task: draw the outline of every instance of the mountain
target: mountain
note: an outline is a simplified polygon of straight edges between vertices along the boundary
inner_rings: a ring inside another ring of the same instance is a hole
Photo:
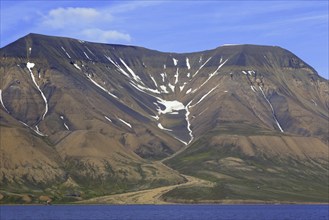
[[[187,181],[183,174],[214,182],[214,187],[189,186],[179,187],[164,194],[163,199],[172,202],[195,202],[236,200],[328,202],[328,129],[329,91],[328,80],[321,78],[314,69],[292,53],[280,47],[251,45],[225,45],[212,50],[192,53],[165,53],[140,47],[94,43],[68,38],[30,34],[0,49],[0,71],[1,185],[2,202],[23,202],[22,195],[27,195],[35,202],[38,195],[46,195],[59,202],[71,201],[105,195],[183,183]]]

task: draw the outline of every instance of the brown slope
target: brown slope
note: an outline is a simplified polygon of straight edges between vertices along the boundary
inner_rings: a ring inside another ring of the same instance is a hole
[[[57,150],[62,156],[61,161],[67,173],[73,173],[74,178],[78,183],[89,184],[87,177],[107,178],[110,185],[114,182],[112,177],[124,175],[118,169],[113,173],[105,167],[112,162],[117,167],[127,166],[126,176],[131,182],[145,179],[141,173],[150,173],[146,169],[139,174],[134,167],[149,163],[138,157],[135,153],[145,158],[161,159],[180,150],[187,143],[186,149],[195,144],[206,135],[210,135],[204,146],[208,146],[211,139],[224,135],[237,135],[237,139],[243,139],[247,136],[259,137],[264,135],[264,139],[245,144],[270,154],[273,148],[280,146],[280,155],[297,154],[305,148],[301,136],[307,137],[307,144],[321,148],[322,152],[328,137],[328,90],[327,81],[318,76],[312,68],[292,53],[278,47],[248,45],[228,46],[218,48],[214,50],[186,54],[166,53],[130,46],[99,44],[70,39],[31,34],[4,48],[0,52],[2,58],[0,75],[3,103],[14,120],[5,122],[7,126],[12,127],[22,121],[32,128],[29,132],[35,134],[36,126],[48,136],[36,138]],[[45,102],[33,82],[27,67],[28,61],[35,64],[32,70],[37,83],[48,101],[48,111],[44,120]],[[177,101],[185,108],[172,113],[158,113],[165,110],[165,102],[158,100]],[[126,154],[132,164],[122,163],[120,154]],[[173,175],[170,182],[181,181],[178,176]],[[285,141],[277,141],[276,136],[282,136]],[[83,175],[73,170],[87,170]],[[161,181],[162,177],[159,173],[156,178]],[[161,170],[159,166],[151,165],[156,169]],[[277,143],[265,145],[267,141]]]

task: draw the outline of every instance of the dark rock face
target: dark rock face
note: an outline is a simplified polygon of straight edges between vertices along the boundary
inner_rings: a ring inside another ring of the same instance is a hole
[[[327,158],[329,94],[328,81],[320,77],[315,70],[289,51],[279,47],[248,45],[236,45],[219,47],[213,50],[186,54],[164,53],[139,47],[91,43],[73,39],[30,34],[0,50],[1,132],[2,182],[19,185],[30,184],[37,186],[41,183],[47,187],[50,183],[62,184],[69,178],[73,178],[77,185],[92,186],[86,179],[99,179],[113,186],[122,182],[162,181],[164,179],[170,183],[182,181],[180,176],[154,164],[150,161],[165,158],[186,147],[195,146],[202,140],[205,147],[217,143],[222,146],[225,141],[215,141],[216,137],[222,138],[227,134],[227,143],[234,143],[235,137],[263,136],[265,142],[267,137],[284,136],[286,145],[290,150],[279,152],[283,158],[299,155],[300,149],[296,148],[305,137],[309,137],[313,148],[302,150],[304,155],[314,161],[320,160],[328,162]],[[252,146],[263,151],[268,157],[272,154],[270,148],[252,141]],[[163,174],[145,177],[152,168],[143,166],[148,163]],[[24,163],[36,170],[36,174],[26,170]],[[32,155],[25,155],[25,150],[30,150]],[[42,159],[37,164],[32,161]],[[291,143],[289,138],[296,138]],[[312,149],[319,153],[312,154]],[[128,183],[125,189],[131,188]]]

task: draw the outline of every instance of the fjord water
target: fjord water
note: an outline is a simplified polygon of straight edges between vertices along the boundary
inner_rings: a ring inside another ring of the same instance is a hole
[[[50,206],[0,206],[0,220],[59,220],[63,219],[72,220],[82,220],[86,219],[101,220],[190,220],[277,220],[328,220],[329,205],[88,205],[54,205]]]

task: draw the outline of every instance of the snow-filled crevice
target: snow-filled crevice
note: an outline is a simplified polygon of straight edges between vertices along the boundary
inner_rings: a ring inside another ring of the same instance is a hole
[[[225,61],[220,63],[220,64],[214,72],[210,74],[209,75],[207,79],[207,80],[204,81],[198,88],[193,90],[192,93],[194,93],[204,86],[211,78],[219,73],[220,72],[218,72],[221,67],[229,60],[227,58]]]
[[[178,60],[174,58],[173,59],[174,66],[177,66],[178,62]]]
[[[166,73],[160,73],[160,74],[162,78],[162,82],[165,82]]]
[[[193,136],[189,119],[189,113],[190,115],[189,109],[189,105],[190,105],[192,101],[189,102],[186,106],[181,102],[177,100],[170,100],[172,101],[164,100],[160,98],[159,97],[157,103],[154,103],[157,107],[158,114],[159,116],[167,114],[172,114],[170,115],[176,114],[180,114],[177,112],[185,111],[185,118],[187,125],[186,124],[186,129],[189,135],[189,139],[187,141],[179,138],[175,136],[173,132],[173,137],[186,145],[188,145],[193,140]],[[158,122],[158,127],[163,130],[174,132],[173,130],[167,128],[163,128],[163,126],[159,123]],[[162,106],[163,108],[159,107]]]
[[[189,58],[187,56],[186,59],[186,65],[188,69],[189,71],[191,67],[189,62]]]
[[[183,66],[183,63],[178,67],[178,60],[172,57],[175,71],[171,80],[165,71],[158,73],[157,77],[149,75],[150,79],[146,82],[150,83],[150,87],[141,80],[141,79],[128,64],[125,60],[119,58],[115,60],[111,57],[104,55],[116,68],[118,72],[127,77],[128,83],[132,88],[144,93],[156,99],[153,103],[153,110],[155,110],[155,115],[149,114],[149,116],[158,128],[169,133],[174,138],[178,140],[183,144],[188,145],[192,142],[194,138],[190,120],[190,112],[191,108],[199,104],[209,96],[218,86],[218,85],[207,91],[203,96],[199,96],[199,100],[195,100],[197,104],[191,105],[195,101],[192,99],[186,100],[185,104],[179,100],[175,100],[175,98],[167,96],[167,94],[178,93],[182,93],[187,94],[195,92],[205,85],[214,77],[219,74],[220,68],[229,60],[221,58],[217,67],[214,71],[210,72],[198,88],[186,88],[193,79],[191,78],[198,74],[202,69],[213,57],[206,58],[203,62],[200,62],[200,66],[194,74],[190,70],[187,74],[188,81],[184,82],[183,71],[179,69]],[[178,119],[183,123],[178,126],[170,123],[165,126],[160,123],[168,119],[173,120]],[[191,70],[191,66],[189,58],[185,58],[186,69]],[[123,123],[131,128],[130,124],[118,118]],[[167,69],[165,63],[162,68]]]
[[[70,130],[68,126],[65,121],[64,116],[60,116],[61,120],[62,119],[64,127],[67,129],[65,130]]]
[[[125,61],[120,58],[121,63],[122,63],[129,72],[135,81],[142,84],[143,86],[144,84],[138,75],[136,74],[135,73],[125,62],[123,62]]]
[[[101,89],[107,93],[111,96],[117,99],[118,99],[118,97],[110,92],[106,89],[100,85],[95,81],[91,78],[92,77],[88,75],[87,77],[89,78],[91,82]]]
[[[32,71],[32,68],[36,65],[33,63],[28,62],[27,65],[26,65],[29,71],[33,82],[39,91],[45,103],[45,110],[42,116],[42,119],[43,121],[48,111],[48,103],[46,97],[38,85],[35,79],[34,75]]]
[[[120,72],[128,78],[130,79],[130,80],[129,84],[131,85],[138,90],[146,93],[149,92],[157,94],[161,94],[161,91],[157,90],[159,89],[154,89],[147,87],[138,75],[125,63],[123,59],[120,58],[120,62],[124,65],[127,70],[126,72],[119,64],[114,61],[109,57],[105,55],[105,56],[118,70]],[[152,76],[151,78],[154,83],[156,87],[158,87],[156,82],[154,78]],[[165,91],[164,93],[166,93]]]
[[[119,64],[115,62],[109,57],[105,55],[106,58],[116,67],[119,71],[120,72],[127,77],[131,79],[131,78],[127,72],[123,70]]]
[[[7,113],[9,113],[8,109],[5,107],[2,96],[2,91],[0,88],[0,101],[2,106]]]
[[[176,69],[176,74],[174,75],[175,79],[175,84],[174,82],[175,86],[178,82],[179,74],[179,68]]]
[[[192,76],[193,77],[198,74],[201,69],[210,61],[212,57],[211,57],[207,59],[199,68]]]
[[[162,130],[168,131],[172,131],[174,130],[168,129],[163,127],[161,123],[158,123],[158,127]]]
[[[186,145],[190,144],[193,140],[194,138],[193,133],[191,128],[191,124],[189,118],[190,113],[189,111],[189,107],[192,101],[190,101],[185,107],[186,115],[185,113],[185,118],[187,122],[187,129],[189,132],[190,139],[186,144]]]
[[[74,63],[74,67],[78,69],[78,70],[82,70],[81,69],[78,64]]]
[[[259,88],[263,96],[269,105],[271,109],[272,113],[272,115],[278,127],[281,132],[285,132],[284,131],[281,126],[276,117],[274,109],[272,105],[266,96],[261,86],[259,86]]]
[[[71,58],[71,57],[62,45],[61,48],[65,53],[70,60]]]
[[[129,123],[120,118],[118,118],[118,120],[130,128],[132,128],[132,125]]]
[[[94,56],[95,58],[96,56],[86,45],[85,47],[88,51],[88,52]]]
[[[35,126],[36,129],[35,130],[33,129],[31,130],[34,130],[37,134],[41,136],[47,136],[45,134],[40,131],[38,125]]]
[[[256,87],[252,85],[250,86],[252,90],[252,91],[256,93]]]
[[[19,120],[19,122],[33,131],[37,134],[44,137],[44,136],[48,136],[47,135],[41,132],[40,131],[38,125],[35,126],[35,129],[28,125],[22,121]]]
[[[155,81],[154,77],[150,76],[150,77],[152,80],[156,88],[157,87],[158,87],[156,80]]]
[[[196,106],[197,105],[202,101],[212,92],[220,85],[218,85],[213,88],[200,98],[198,102],[190,106],[192,108]]]
[[[85,51],[83,51],[83,52],[85,56],[88,60],[92,60],[91,59]]]

